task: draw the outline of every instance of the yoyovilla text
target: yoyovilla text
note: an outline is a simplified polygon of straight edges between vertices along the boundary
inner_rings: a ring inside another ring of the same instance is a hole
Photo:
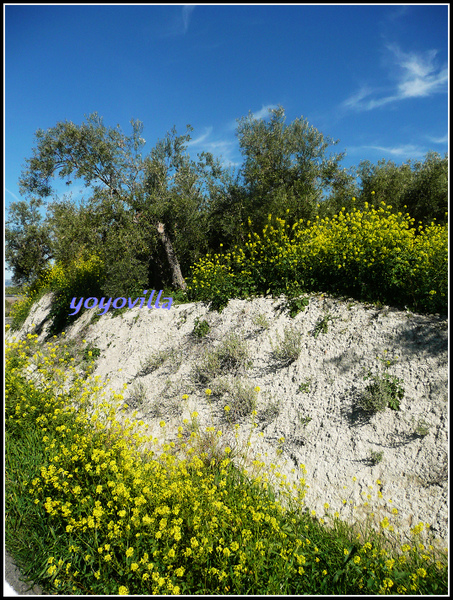
[[[103,311],[97,314],[101,315],[105,314],[111,306],[116,309],[123,308],[128,304],[128,308],[134,308],[140,300],[139,308],[142,308],[146,300],[146,295],[148,291],[144,290],[143,292],[144,296],[140,298],[137,298],[133,303],[131,298],[127,299],[123,297],[117,298],[112,302],[112,298],[109,298],[106,303],[104,296],[98,303],[98,299],[94,297],[89,297],[84,301],[83,296],[76,305],[76,297],[73,298],[69,307],[75,311],[68,316],[71,316],[77,314],[83,305],[86,309],[100,308]],[[171,297],[164,297],[160,306],[159,307],[160,300],[163,290],[160,290],[155,301],[154,308],[165,308],[170,309],[173,301]],[[155,291],[153,289],[147,303],[147,308],[153,308],[152,303]]]

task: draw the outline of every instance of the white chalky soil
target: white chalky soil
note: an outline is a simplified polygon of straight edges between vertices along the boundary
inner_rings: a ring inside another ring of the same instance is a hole
[[[305,501],[307,507],[323,518],[326,502],[330,515],[337,511],[345,518],[365,519],[367,500],[374,509],[379,523],[386,515],[399,531],[405,533],[420,522],[429,523],[436,538],[446,540],[448,533],[447,481],[448,431],[448,322],[445,318],[415,314],[386,307],[378,308],[350,301],[312,295],[308,306],[293,319],[283,307],[283,299],[260,298],[252,301],[232,300],[222,313],[211,312],[201,303],[172,306],[170,310],[135,308],[113,318],[109,312],[94,323],[89,323],[96,310],[87,311],[66,333],[67,340],[82,338],[101,351],[93,374],[108,382],[108,387],[119,392],[126,381],[125,402],[139,381],[146,393],[137,408],[137,418],[147,423],[155,436],[174,436],[178,426],[196,409],[202,428],[213,424],[223,431],[222,439],[233,440],[224,420],[224,406],[231,403],[231,398],[211,395],[211,407],[204,389],[216,389],[219,377],[197,387],[191,379],[194,367],[201,364],[204,351],[218,347],[233,332],[247,342],[253,366],[238,377],[260,389],[251,449],[269,464],[279,462],[278,471],[290,480],[297,480],[301,473],[301,465],[305,465],[308,488]],[[363,380],[367,370],[383,372],[378,356],[396,361],[388,367],[388,373],[400,379],[405,392],[398,412],[388,408],[371,416],[358,409],[358,402],[369,381]],[[300,358],[287,365],[279,364],[271,353],[287,327],[297,328],[301,343]],[[50,307],[47,295],[35,306],[20,332],[8,333],[7,337],[23,337],[44,319]],[[152,352],[174,349],[174,353],[155,371],[142,376],[143,364]],[[198,343],[191,334],[197,317],[209,321],[209,334]],[[251,416],[240,419],[240,438],[245,444],[249,436]],[[279,402],[279,415],[265,414],[266,407]],[[329,318],[326,332],[316,330],[316,326],[327,314]],[[372,464],[371,453],[382,453],[380,462]],[[275,453],[283,436],[281,457]],[[265,319],[268,323],[267,330],[259,325]],[[158,425],[162,419],[167,423],[164,430]],[[392,513],[392,508],[398,509],[397,518]],[[380,489],[383,499],[375,498]],[[39,339],[44,340],[45,325]],[[189,401],[181,400],[187,392]]]

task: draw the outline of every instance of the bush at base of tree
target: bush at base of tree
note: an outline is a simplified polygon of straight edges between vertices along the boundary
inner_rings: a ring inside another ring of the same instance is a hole
[[[31,307],[45,292],[53,292],[52,304],[50,314],[52,320],[51,333],[58,333],[82,314],[83,308],[74,316],[70,316],[70,313],[75,311],[70,307],[71,302],[74,297],[78,298],[101,297],[104,274],[104,264],[98,256],[94,255],[85,258],[79,256],[64,268],[60,262],[42,272],[34,284],[28,287],[24,299],[16,303],[11,312],[13,317],[12,329],[18,329],[28,316]]]
[[[425,229],[421,224],[416,230],[411,216],[391,213],[392,207],[382,203],[378,209],[366,205],[364,210],[341,211],[332,218],[317,219],[313,222],[297,222],[291,227],[282,219],[275,219],[273,224],[271,214],[261,236],[253,232],[243,248],[237,248],[225,254],[208,255],[193,266],[189,292],[193,299],[213,302],[215,308],[226,305],[229,298],[269,293],[278,294],[291,292],[292,296],[296,287],[301,292],[322,291],[351,296],[363,301],[377,301],[400,307],[407,306],[419,312],[445,313],[447,306],[448,268],[447,227],[433,223]]]

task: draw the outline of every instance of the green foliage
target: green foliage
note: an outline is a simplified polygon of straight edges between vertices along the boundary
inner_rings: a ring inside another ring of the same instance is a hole
[[[304,427],[310,422],[311,422],[312,418],[308,416],[303,416],[299,414],[298,413],[299,422],[303,428]]]
[[[83,354],[83,360],[85,360],[89,362],[93,361],[97,358],[99,358],[101,352],[99,348],[95,347],[94,347],[90,345],[85,348]]]
[[[327,156],[328,146],[338,143],[325,137],[303,117],[296,119],[289,125],[285,125],[285,110],[280,106],[269,111],[269,121],[255,119],[252,113],[238,121],[237,133],[240,148],[244,158],[241,174],[244,183],[245,199],[243,206],[242,219],[251,218],[257,230],[261,230],[265,223],[266,215],[270,213],[280,217],[286,216],[289,221],[294,222],[300,219],[312,219],[316,211],[316,205],[334,182],[337,187],[346,186],[349,180],[339,165],[345,153]]]
[[[150,354],[141,366],[141,375],[145,375],[149,374],[153,372],[162,366],[169,356],[169,350],[156,350]]]
[[[316,339],[320,333],[326,334],[328,330],[328,321],[332,319],[332,317],[328,314],[323,317],[320,318],[316,324],[314,329],[313,331],[313,335]]]
[[[415,429],[415,434],[418,436],[423,437],[427,435],[428,435],[430,428],[430,424],[425,421],[422,418],[417,424],[416,428]]]
[[[296,328],[290,326],[285,328],[283,334],[283,340],[277,332],[277,343],[275,346],[271,340],[272,354],[274,359],[282,365],[286,366],[298,359],[301,351],[302,343],[300,331]]]
[[[198,317],[195,320],[194,324],[194,328],[192,332],[192,333],[196,338],[200,339],[206,336],[208,333],[210,329],[209,323],[205,320],[200,321]]]
[[[231,298],[251,297],[268,289],[294,297],[310,289],[353,294],[362,299],[407,305],[420,312],[444,312],[446,305],[446,273],[445,234],[439,237],[437,228],[429,233],[430,222],[447,223],[448,158],[429,152],[424,161],[397,165],[382,160],[375,166],[363,160],[355,172],[339,167],[344,154],[326,155],[332,142],[301,117],[286,125],[284,108],[270,110],[268,119],[255,119],[252,114],[238,120],[237,134],[244,161],[236,176],[209,153],[201,153],[194,162],[187,153],[191,129],[179,136],[174,128],[143,158],[143,123],[132,120],[132,135],[125,135],[119,127],[107,127],[97,113],[90,114],[81,125],[66,121],[36,132],[36,145],[20,178],[21,193],[31,199],[12,204],[6,230],[6,258],[14,273],[15,281],[33,283],[52,259],[66,268],[80,250],[98,255],[104,264],[103,293],[109,297],[125,296],[135,286],[142,288],[184,287],[184,276],[208,254],[226,248],[236,255],[241,248],[248,254],[263,232],[270,233],[267,214],[286,221],[288,238],[277,249],[275,242],[267,246],[264,258],[246,266],[254,268],[229,270],[214,265],[210,283],[201,290],[192,288],[191,298],[210,302],[212,309],[221,311]],[[304,256],[293,242],[303,229],[320,240],[314,224],[316,218],[330,230],[340,215],[369,213],[369,203],[379,213],[384,203],[400,222],[404,210],[425,227],[416,243],[394,244],[384,239],[384,254],[367,240],[366,262],[359,265],[343,239],[334,252],[319,249],[317,256]],[[84,182],[90,191],[89,199],[78,205],[67,198],[49,203],[44,221],[39,209],[52,194],[51,179],[58,175],[70,186],[73,178]],[[384,288],[372,283],[385,258]],[[164,223],[167,243],[158,228],[158,223]],[[294,255],[288,255],[287,240]],[[296,315],[296,301],[290,311]],[[433,234],[428,243],[425,233]],[[310,269],[309,258],[315,259]]]
[[[143,405],[146,398],[146,388],[143,382],[136,382],[131,390],[130,395],[127,401],[129,405],[135,408]],[[157,415],[160,416],[162,415]]]
[[[270,325],[269,321],[266,316],[266,315],[262,313],[259,313],[253,317],[252,320],[254,325],[258,327],[266,330],[269,329]]]
[[[56,382],[63,365],[58,359],[58,342],[41,348],[46,366],[32,382],[25,376],[36,357],[35,335],[25,341],[9,344],[5,353],[5,544],[30,578],[47,593],[61,595],[159,595],[166,594],[207,595],[307,595],[446,594],[448,590],[448,552],[434,550],[434,546],[421,544],[422,523],[411,529],[409,544],[395,544],[383,533],[394,525],[386,516],[375,531],[360,514],[360,535],[338,515],[331,515],[326,504],[323,519],[318,519],[304,506],[305,478],[294,488],[270,468],[249,477],[244,469],[251,464],[247,452],[225,446],[214,426],[201,434],[195,422],[192,434],[179,441],[185,430],[181,425],[177,443],[153,439],[138,422],[125,419],[119,394],[98,403],[99,382]]]
[[[236,377],[231,381],[224,378],[215,383],[213,394],[221,397],[223,403],[227,403],[224,409],[227,419],[231,423],[235,423],[239,420],[251,414],[256,409],[258,390],[256,386],[240,379]]]
[[[304,393],[308,393],[311,381],[312,380],[309,380],[305,382],[300,384],[298,390],[299,391]]]
[[[12,318],[11,327],[12,331],[18,331],[23,324],[30,313],[31,306],[39,299],[39,294],[28,295],[25,288],[25,296],[13,304],[10,310],[9,316]]]
[[[22,284],[17,286],[6,286],[5,289],[5,294],[15,296],[24,294],[23,293],[23,288]]]
[[[28,205],[25,201],[13,202],[8,209],[8,217],[5,228],[5,259],[7,264],[13,271],[13,283],[18,284],[31,283],[41,272],[46,266],[50,257],[52,256],[50,231],[48,225],[44,222],[39,210],[42,205],[40,200],[33,196]]]
[[[194,373],[195,380],[199,383],[206,384],[219,375],[229,373],[237,375],[251,367],[251,361],[249,357],[249,351],[247,343],[236,334],[232,333],[225,338],[218,347],[213,350],[207,350],[199,364],[195,366]]]
[[[70,306],[73,297],[77,299],[83,297],[85,302],[89,297],[100,298],[104,274],[104,264],[95,254],[86,258],[80,256],[75,258],[72,263],[65,267],[58,263],[48,270],[43,280],[43,286],[54,292],[50,314],[52,319],[51,334],[61,332],[67,325],[75,320],[85,310],[83,306],[76,315],[71,316],[70,313],[75,311]]]
[[[383,451],[379,451],[379,452],[371,450],[370,451],[370,462],[374,465],[378,464],[382,461],[383,457]]]
[[[382,376],[369,374],[366,378],[371,378],[372,382],[368,384],[362,397],[360,403],[361,408],[367,412],[374,413],[385,410],[388,407],[394,410],[399,410],[400,406],[400,401],[404,396],[404,389],[401,385],[402,381],[400,379],[385,372]]]
[[[227,304],[229,298],[240,298],[272,292],[275,296],[284,293],[294,294],[294,286],[306,292],[323,291],[349,296],[364,301],[383,302],[401,307],[406,305],[420,312],[445,312],[447,307],[448,270],[447,227],[433,224],[427,227],[414,228],[414,221],[409,215],[393,214],[390,207],[383,204],[377,210],[367,205],[363,211],[341,212],[333,218],[317,219],[313,222],[296,223],[291,227],[285,220],[277,218],[274,226],[271,214],[261,235],[249,233],[245,246],[223,253],[208,255],[193,266],[188,288],[189,296],[193,299],[212,302],[215,306]]]
[[[425,157],[424,162],[418,161],[409,161],[399,166],[391,161],[379,160],[376,166],[367,161],[361,161],[357,170],[357,175],[361,182],[361,189],[357,196],[357,207],[363,206],[374,191],[374,205],[377,209],[380,202],[384,201],[387,205],[392,204],[395,213],[407,211],[415,221],[427,226],[435,219],[440,225],[447,222],[446,213],[448,209],[448,159],[446,154],[444,158],[434,152],[429,152]]]
[[[288,301],[288,307],[290,316],[294,318],[298,313],[305,310],[309,303],[309,297],[303,297],[301,298],[293,298]]]
[[[79,207],[67,199],[52,203],[48,208],[47,225],[50,232],[53,257],[65,265],[69,263],[76,249],[86,248],[100,256],[105,264],[105,292],[111,296],[120,295],[138,281],[145,286],[159,287],[172,281],[179,259],[184,270],[206,250],[206,219],[207,195],[214,197],[218,189],[225,185],[227,175],[218,160],[208,153],[200,154],[197,162],[190,160],[186,150],[192,128],[179,137],[174,129],[158,142],[147,157],[141,157],[145,141],[142,136],[143,126],[140,121],[132,121],[132,134],[126,137],[119,128],[106,127],[98,113],[92,113],[81,126],[67,121],[57,123],[55,127],[36,131],[36,146],[21,175],[20,188],[23,195],[37,196],[41,200],[52,196],[51,179],[56,176],[65,179],[68,186],[72,185],[72,178],[83,181],[92,194],[87,203]],[[168,242],[164,245],[157,228],[159,222],[164,224]],[[171,257],[170,244],[174,250]]]

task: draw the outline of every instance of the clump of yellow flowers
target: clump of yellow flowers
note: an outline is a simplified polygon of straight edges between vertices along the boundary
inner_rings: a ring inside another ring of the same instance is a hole
[[[193,265],[189,291],[194,298],[206,301],[222,297],[224,304],[227,297],[245,297],[252,294],[273,293],[285,293],[296,286],[302,292],[320,291],[344,294],[366,301],[376,301],[410,307],[421,312],[444,312],[447,304],[448,268],[447,227],[432,223],[428,227],[418,226],[408,214],[395,213],[383,201],[377,209],[365,203],[364,210],[354,209],[348,213],[344,208],[332,218],[316,218],[313,222],[300,220],[291,225],[281,218],[273,218],[271,214],[260,236],[257,232],[248,234],[248,240],[243,247],[224,254],[208,255]]]
[[[87,256],[79,255],[74,258],[68,266],[59,262],[43,270],[34,283],[26,288],[24,297],[13,305],[11,312],[13,318],[12,329],[17,330],[22,324],[29,313],[30,308],[42,294],[48,291],[54,292],[51,312],[54,328],[61,331],[61,325],[66,323],[70,309],[71,299],[75,296],[98,296],[104,275],[104,264],[100,257],[94,254]]]
[[[357,539],[329,511],[327,502],[322,520],[305,508],[305,465],[290,484],[272,463],[269,473],[259,461],[252,462],[256,470],[250,477],[243,466],[237,467],[230,446],[210,460],[206,439],[212,439],[214,445],[223,433],[210,426],[205,431],[213,435],[200,437],[196,430],[187,439],[181,426],[175,439],[160,443],[147,432],[146,425],[128,413],[121,393],[108,393],[97,377],[80,378],[70,359],[64,334],[43,345],[37,343],[37,334],[28,334],[25,340],[8,339],[5,355],[5,416],[6,456],[5,493],[6,527],[12,527],[10,516],[22,510],[21,531],[28,526],[25,546],[32,547],[33,536],[39,536],[37,569],[34,575],[52,593],[70,595],[269,594],[309,594],[444,593],[448,586],[447,557],[434,551],[431,545],[416,544],[425,524],[414,527],[411,542],[391,552],[376,531]],[[388,532],[393,527],[387,516],[381,522],[381,530]],[[23,489],[18,502],[17,489]]]

